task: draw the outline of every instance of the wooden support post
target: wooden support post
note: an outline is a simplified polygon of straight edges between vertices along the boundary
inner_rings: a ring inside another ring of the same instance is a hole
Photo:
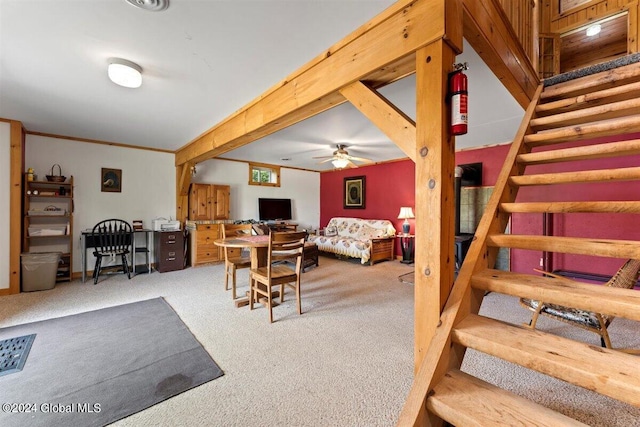
[[[188,217],[188,184],[186,193],[183,194],[182,188],[183,188],[185,182],[190,182],[190,163],[186,163],[182,165],[176,166],[176,219],[183,223]]]
[[[442,309],[447,299],[454,280],[454,189],[455,143],[449,131],[449,106],[447,102],[448,74],[455,60],[455,52],[441,39],[416,52],[416,91],[417,95],[416,118],[417,139],[416,146],[416,223],[415,326],[415,367],[417,371],[435,332]]]
[[[24,151],[25,137],[22,123],[18,121],[10,121],[10,132],[10,215],[9,240],[10,244],[9,263],[10,274],[9,281],[9,294],[16,294],[20,292],[21,267],[20,257],[21,249],[21,209],[23,189],[22,184],[22,176],[24,168]]]

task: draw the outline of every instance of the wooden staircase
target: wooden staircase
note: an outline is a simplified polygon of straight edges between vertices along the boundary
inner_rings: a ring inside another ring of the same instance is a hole
[[[571,201],[571,194],[567,194],[567,200],[529,203],[515,201],[522,187],[574,183],[585,185],[602,182],[640,179],[640,167],[586,170],[577,172],[531,173],[530,166],[640,154],[640,140],[582,145],[579,141],[640,131],[640,63],[626,66],[547,87],[540,86],[526,112],[466,258],[442,314],[438,328],[414,381],[411,391],[397,425],[439,425],[443,420],[454,425],[492,426],[501,425],[544,426],[571,426],[584,424],[459,371],[466,348],[471,348],[633,405],[640,406],[640,357],[568,339],[477,315],[483,296],[490,291],[594,311],[640,321],[640,292],[579,283],[571,285],[538,275],[493,270],[498,250],[503,247],[537,251],[607,257],[626,259],[640,259],[640,243],[635,241],[580,237],[540,236],[504,234],[506,226],[513,213],[640,213],[640,201],[620,201],[597,200],[599,194],[593,193],[594,201]]]

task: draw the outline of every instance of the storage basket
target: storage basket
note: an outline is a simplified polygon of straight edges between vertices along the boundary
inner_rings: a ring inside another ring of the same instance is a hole
[[[61,167],[59,164],[54,164],[51,169],[51,175],[46,175],[47,182],[48,181],[53,182],[57,182],[61,183],[66,181],[66,177],[62,176]],[[58,175],[54,175],[54,169],[57,165],[58,169]]]
[[[62,236],[66,234],[67,225],[31,225],[28,228],[28,236],[32,237],[43,236]]]
[[[66,214],[66,210],[64,209],[52,210],[47,210],[31,209],[33,210],[28,210],[28,215],[31,216],[65,216]]]

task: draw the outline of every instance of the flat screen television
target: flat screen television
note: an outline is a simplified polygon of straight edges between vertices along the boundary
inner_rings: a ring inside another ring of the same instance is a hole
[[[292,218],[291,199],[260,198],[258,199],[259,219],[262,221],[287,220],[291,220]]]

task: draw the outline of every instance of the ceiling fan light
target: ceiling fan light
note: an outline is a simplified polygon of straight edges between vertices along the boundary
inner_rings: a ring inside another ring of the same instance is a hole
[[[108,75],[111,81],[121,86],[129,88],[137,88],[141,86],[142,82],[142,68],[138,65],[130,61],[119,58],[109,58]]]
[[[337,169],[342,169],[346,167],[349,163],[349,160],[342,158],[337,158],[333,160],[332,161],[333,166]]]
[[[586,29],[586,34],[588,37],[592,37],[600,33],[601,29],[601,25],[599,24],[595,24],[590,26]]]

